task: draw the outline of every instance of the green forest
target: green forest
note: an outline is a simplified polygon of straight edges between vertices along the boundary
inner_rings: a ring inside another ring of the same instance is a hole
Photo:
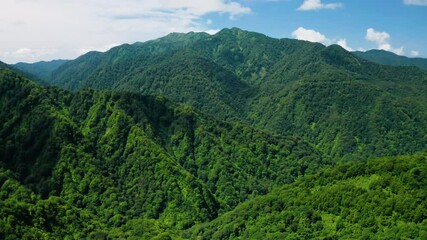
[[[0,63],[0,239],[426,239],[427,232],[427,71],[414,66],[390,66],[370,62],[336,45],[326,47],[320,44],[288,39],[274,39],[261,34],[234,29],[225,29],[214,35],[203,33],[173,34],[148,42],[122,45],[105,52],[91,52],[73,60],[11,65]]]
[[[189,105],[220,120],[242,123],[277,135],[302,137],[335,161],[413,153],[424,150],[427,143],[427,72],[417,67],[393,66],[376,64],[360,58],[337,45],[326,47],[321,44],[289,39],[274,39],[258,33],[233,28],[223,30],[214,35],[203,33],[171,34],[156,40],[131,45],[127,44],[116,47],[105,53],[91,52],[72,61],[66,62],[45,74],[47,83],[69,90],[91,89],[135,92],[145,95],[162,96],[174,102]]]

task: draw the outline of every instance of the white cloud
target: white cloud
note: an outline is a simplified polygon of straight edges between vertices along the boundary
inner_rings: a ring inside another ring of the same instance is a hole
[[[335,9],[340,8],[342,7],[342,3],[333,3],[325,4],[320,1],[322,0],[304,0],[303,4],[298,8],[298,10],[303,11],[317,10],[326,9]]]
[[[75,51],[77,55],[82,55],[91,51],[105,52],[112,48],[117,46],[121,44],[113,43],[112,44],[108,44],[103,46],[90,46],[77,49]]]
[[[221,30],[219,29],[210,29],[205,31],[203,31],[211,35],[213,35],[219,32]]]
[[[28,59],[30,63],[31,62],[36,60],[37,59],[41,56],[54,56],[58,51],[57,49],[47,48],[34,48],[36,49],[24,47],[16,50],[12,52],[6,52],[1,56],[8,57],[12,57],[18,59]]]
[[[427,0],[404,0],[404,4],[409,5],[423,6],[427,6]]]
[[[299,28],[292,32],[292,36],[297,39],[300,40],[304,40],[312,42],[317,42],[321,43],[326,44],[329,42],[329,39],[324,35],[319,32],[316,31],[311,29],[306,29],[303,27],[299,27]]]
[[[419,56],[419,52],[414,50],[413,49],[410,53],[410,55],[415,57],[418,56]]]
[[[391,51],[399,55],[404,55],[405,54],[404,47],[400,47],[400,48],[395,49],[391,48],[390,50],[387,51]]]
[[[170,32],[205,31],[210,29],[204,17],[209,14],[216,13],[231,19],[241,15],[250,13],[251,9],[234,0],[160,0],[156,1],[142,0],[78,0],[68,1],[46,0],[1,0],[0,15],[0,27],[1,31],[0,44],[0,61],[5,61],[11,63],[19,61],[48,60],[55,58],[76,58],[78,50],[91,49],[100,49],[113,43],[130,43],[138,41],[144,41],[163,36]],[[43,54],[39,51],[30,58],[23,54],[18,55],[16,51],[21,48],[36,49],[59,49],[55,54]]]
[[[373,28],[369,28],[368,30],[367,28],[366,38],[368,41],[372,41],[377,43],[380,44],[384,44],[388,42],[390,38],[390,35],[386,32],[376,32]]]
[[[304,40],[312,42],[316,42],[321,43],[325,45],[337,44],[348,51],[354,51],[354,49],[349,46],[346,39],[341,38],[337,40],[338,39],[331,39],[319,32],[312,29],[307,29],[303,27],[299,27],[299,28],[292,32],[291,36],[299,40]]]
[[[343,48],[347,50],[348,51],[354,51],[354,49],[352,49],[349,45],[348,47],[347,40],[345,39],[341,39],[336,43],[339,45]]]
[[[388,51],[393,52],[399,55],[403,55],[404,53],[404,47],[397,48],[393,48],[391,44],[390,43],[390,35],[386,32],[379,32],[372,28],[368,28],[370,29],[367,29],[366,36],[365,35],[366,40],[376,43],[378,49],[384,50]]]

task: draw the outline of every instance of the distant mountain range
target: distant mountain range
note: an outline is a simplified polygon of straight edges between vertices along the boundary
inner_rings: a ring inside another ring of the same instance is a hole
[[[368,50],[370,51],[362,52],[358,51],[354,52],[353,53],[359,57],[360,57],[369,61],[385,65],[398,66],[414,66],[427,70],[427,59],[421,58],[410,58],[403,56],[398,55],[394,53],[382,50]]]
[[[69,61],[67,60],[55,60],[51,61],[47,61],[49,62],[44,61],[33,63],[23,63],[21,62],[13,65],[13,67],[17,69],[31,74],[38,78],[43,79],[47,79],[52,72],[54,71],[63,64]]]
[[[359,57],[369,61],[384,65],[397,66],[415,66],[427,70],[427,59],[414,57],[415,58],[410,58],[403,56],[398,55],[389,51],[372,49],[374,50],[362,51],[357,51],[351,52]],[[45,79],[50,78],[52,73],[65,63],[72,61],[73,60],[55,60],[51,61],[44,61],[32,63],[24,63],[22,62],[12,65],[14,68],[33,75],[34,76],[41,79]],[[176,44],[176,42],[180,42],[180,37],[184,34],[176,33],[172,33],[166,38],[162,38],[163,41]],[[198,40],[198,38],[202,38],[208,36],[204,33],[194,34],[192,32],[194,40]],[[137,43],[133,45],[142,45],[145,43]],[[184,42],[181,43],[185,46]],[[97,54],[94,51],[93,54]],[[160,39],[156,41],[160,41]]]
[[[74,60],[8,66],[0,62],[0,239],[228,239],[336,239],[347,238],[410,239],[425,238],[427,158],[427,71],[415,66],[390,66],[369,61],[336,45],[326,47],[321,44],[289,39],[274,39],[261,34],[234,28],[222,30],[213,36],[205,33],[171,34],[153,41],[118,46],[104,53],[90,52]]]

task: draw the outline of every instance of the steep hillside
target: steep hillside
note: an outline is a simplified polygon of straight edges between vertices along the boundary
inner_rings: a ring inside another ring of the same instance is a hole
[[[86,90],[73,93],[58,89],[41,87],[9,70],[0,70],[0,181],[1,187],[0,236],[14,236],[18,238],[63,238],[68,235],[78,238],[115,229],[114,234],[123,237],[121,227],[127,228],[139,223],[152,225],[164,230],[185,229],[199,223],[211,220],[249,199],[269,192],[274,188],[293,181],[298,176],[315,172],[319,167],[325,164],[320,154],[301,139],[290,137],[276,137],[243,125],[225,123],[204,115],[187,106],[175,105],[160,97],[148,97],[133,93]]]
[[[357,51],[352,53],[359,57],[367,60],[370,61],[381,64],[395,66],[414,66],[427,70],[427,59],[421,58],[409,58],[404,56],[400,56],[391,52],[386,51],[382,50],[368,50],[370,51],[363,52]]]
[[[352,159],[409,153],[425,149],[427,142],[425,137],[427,133],[422,126],[427,126],[427,92],[426,73],[415,68],[379,66],[355,57],[340,47],[335,45],[323,49],[319,53],[318,60],[309,61],[307,67],[301,69],[295,68],[299,77],[287,77],[296,73],[286,69],[287,64],[292,64],[285,59],[274,72],[272,77],[260,85],[259,94],[246,105],[251,106],[248,117],[260,127],[288,135],[293,134],[301,136],[313,143],[326,154],[336,159]]]
[[[240,205],[234,210],[223,215],[212,222],[198,225],[184,232],[183,237],[187,239],[425,239],[427,235],[427,204],[425,200],[427,196],[427,153],[410,156],[391,157],[341,164],[335,167],[322,170],[316,174],[299,179],[296,183],[283,186],[280,190],[248,201]]]
[[[326,47],[321,44],[288,39],[276,39],[260,34],[234,28],[223,30],[212,36],[202,33],[172,34],[158,40],[116,47],[105,53],[90,53],[63,65],[54,72],[49,80],[53,84],[73,90],[84,88],[123,90],[148,94],[165,96],[176,102],[186,103],[220,119],[238,121],[279,134],[301,136],[313,143],[326,155],[338,160],[342,160],[411,153],[426,149],[427,139],[427,72],[415,67],[395,67],[376,64],[360,58],[336,45]]]

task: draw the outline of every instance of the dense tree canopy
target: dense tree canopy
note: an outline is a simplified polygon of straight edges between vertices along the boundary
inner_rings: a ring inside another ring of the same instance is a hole
[[[427,129],[427,72],[415,67],[393,67],[373,63],[358,57],[337,45],[326,47],[320,44],[288,39],[274,39],[261,34],[234,29],[225,29],[214,35],[202,33],[172,34],[154,41],[118,46],[105,53],[92,52],[61,65],[46,79],[52,84],[72,90],[87,88],[120,90],[163,96],[173,101],[187,104],[223,120],[243,122],[277,134],[301,136],[318,147],[322,153],[336,161],[370,157],[412,153],[418,151],[425,150]]]
[[[272,39],[261,34],[226,28],[213,36],[205,33],[172,34],[156,40],[115,47],[105,53],[91,52],[71,61],[59,61],[9,66],[0,62],[0,239],[314,239],[427,239],[427,154],[427,72],[417,67],[398,67],[375,64],[346,51],[337,45],[326,47],[320,44],[288,39]],[[37,82],[56,86],[44,87],[30,80],[34,75]]]
[[[292,137],[277,137],[240,124],[225,123],[204,115],[185,105],[175,105],[163,98],[142,96],[138,94],[87,90],[73,93],[58,89],[41,87],[9,70],[0,70],[0,150],[3,185],[7,190],[1,200],[11,209],[3,213],[2,217],[14,216],[17,222],[7,227],[19,237],[23,237],[28,228],[37,233],[60,237],[79,231],[83,234],[97,230],[109,229],[129,224],[131,220],[154,221],[169,229],[184,229],[215,218],[246,200],[268,192],[274,188],[293,181],[302,174],[313,173],[321,166],[325,164],[320,153],[301,139]],[[48,225],[36,225],[32,219],[38,216],[31,211],[40,202],[49,204],[53,201],[52,211],[65,211],[41,216]],[[74,211],[82,211],[89,219],[94,214],[96,222],[88,226],[72,222],[73,229],[56,230],[68,224],[63,219],[73,218]],[[22,205],[25,212],[18,216],[14,215],[13,209]]]
[[[427,190],[427,153],[421,153],[410,156],[390,157],[381,158],[368,161],[359,161],[340,164],[333,168],[326,168],[313,175],[302,177],[295,183],[283,187],[265,196],[261,196],[243,203],[231,211],[208,223],[198,225],[184,232],[183,237],[191,239],[320,239],[423,239],[427,237]]]

